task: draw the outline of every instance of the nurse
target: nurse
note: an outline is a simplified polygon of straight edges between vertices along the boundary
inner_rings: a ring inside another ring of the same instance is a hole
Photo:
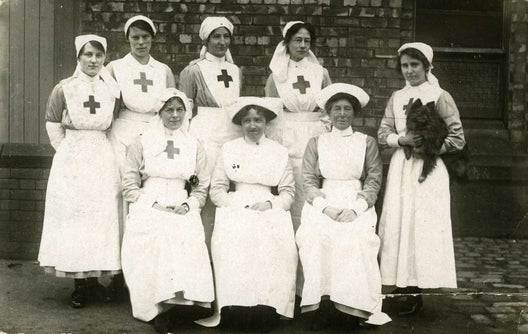
[[[286,24],[283,30],[283,40],[277,46],[269,66],[272,72],[266,81],[265,92],[266,97],[280,97],[284,105],[283,117],[275,132],[269,135],[287,147],[291,161],[295,178],[296,188],[295,200],[291,209],[294,228],[297,229],[300,223],[301,210],[304,204],[304,196],[301,166],[304,152],[309,139],[322,133],[328,131],[329,124],[325,115],[317,106],[316,98],[321,89],[332,83],[327,70],[321,66],[311,49],[315,44],[316,37],[315,29],[311,24],[300,21],[291,21]]]
[[[369,101],[369,96],[359,87],[350,84],[338,83],[329,85],[321,91],[317,100],[320,107],[328,113],[332,126],[331,131],[310,139],[303,159],[303,177],[306,200],[296,238],[305,278],[301,303],[302,312],[317,310],[313,318],[312,330],[320,330],[330,325],[332,311],[336,309],[350,316],[353,321],[361,320],[370,324],[381,325],[391,320],[381,312],[381,278],[377,260],[380,241],[376,233],[377,216],[374,207],[382,180],[382,163],[375,138],[353,130],[352,125],[353,119]]]
[[[214,291],[211,267],[200,216],[200,208],[204,205],[210,180],[204,149],[201,144],[187,133],[188,120],[185,113],[191,108],[190,100],[181,92],[172,87],[162,92],[155,107],[159,110],[159,115],[153,119],[144,133],[128,149],[123,180],[123,193],[127,201],[131,203],[122,246],[122,260],[123,270],[130,293],[133,314],[135,318],[145,321],[153,320],[156,331],[165,332],[172,330],[175,313],[166,312],[174,305],[196,305],[208,308],[214,299]]]
[[[55,86],[49,98],[46,111],[46,128],[52,145],[56,151],[51,168],[47,189],[42,237],[38,259],[45,272],[56,276],[74,279],[75,288],[71,296],[71,306],[75,308],[83,308],[93,295],[106,300],[106,291],[97,281],[98,277],[121,273],[119,238],[118,201],[120,194],[120,177],[112,147],[106,136],[106,132],[112,124],[113,115],[119,95],[119,87],[103,66],[107,49],[106,39],[96,35],[82,35],[75,38],[78,64],[73,76],[62,81]]]
[[[243,136],[223,145],[212,177],[210,193],[213,203],[217,206],[215,226],[212,241],[211,249],[214,268],[217,299],[217,312],[207,325],[217,325],[220,321],[220,316],[233,305],[240,310],[238,315],[247,325],[246,329],[268,331],[274,328],[280,315],[289,318],[293,317],[295,294],[295,275],[298,259],[289,209],[294,197],[294,180],[286,148],[265,136],[266,125],[277,116],[275,101],[271,102],[267,98],[241,97],[232,112],[232,122],[242,128]],[[230,191],[230,184],[234,184],[234,190]],[[272,188],[277,189],[273,195]]]

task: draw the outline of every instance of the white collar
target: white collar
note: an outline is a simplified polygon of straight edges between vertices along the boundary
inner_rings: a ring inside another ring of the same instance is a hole
[[[146,64],[142,64],[130,53],[128,53],[124,58],[129,62],[133,64],[143,66],[147,66],[154,67],[154,64],[155,60],[149,53],[149,58],[147,63]]]
[[[93,83],[98,81],[100,78],[99,73],[92,77],[88,75],[81,70],[80,70],[78,74],[77,73],[78,78],[82,80],[82,81],[89,82]]]
[[[332,127],[331,133],[334,135],[341,137],[345,137],[350,136],[353,134],[353,131],[351,126],[349,126],[349,127],[343,130],[340,130],[335,127]]]
[[[164,126],[164,132],[166,137],[168,138],[172,138],[177,137],[182,133],[181,128],[181,127],[175,130],[173,130],[169,129]]]
[[[205,60],[206,59],[214,63],[222,65],[222,64],[226,62],[226,58],[225,56],[221,57],[214,56],[214,55],[208,52],[206,52],[205,56]]]
[[[309,63],[309,60],[306,58],[308,57],[305,57],[299,61],[295,61],[290,58],[288,67],[289,66],[291,68],[302,68],[306,67]]]
[[[263,134],[262,134],[258,141],[254,142],[250,140],[246,139],[245,135],[244,137],[243,135],[244,142],[248,145],[253,146],[257,146],[263,144],[266,139],[265,135]]]

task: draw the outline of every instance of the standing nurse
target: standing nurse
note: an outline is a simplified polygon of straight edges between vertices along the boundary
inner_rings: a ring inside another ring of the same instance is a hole
[[[284,41],[280,42],[277,46],[269,66],[272,72],[267,81],[265,89],[266,97],[280,97],[285,107],[283,115],[284,123],[278,126],[279,133],[269,134],[273,138],[277,138],[283,145],[287,147],[292,165],[296,183],[295,200],[291,208],[293,223],[296,231],[300,223],[300,217],[304,201],[302,173],[302,161],[304,152],[309,139],[327,131],[326,125],[321,121],[324,116],[317,107],[316,98],[321,89],[332,83],[327,70],[321,66],[310,48],[316,42],[315,29],[311,24],[300,21],[293,21],[287,23],[283,30]]]

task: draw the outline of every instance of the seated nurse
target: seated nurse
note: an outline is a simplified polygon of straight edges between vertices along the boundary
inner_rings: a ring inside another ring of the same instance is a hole
[[[302,313],[316,310],[311,326],[312,330],[320,330],[330,325],[332,314],[336,309],[347,314],[352,322],[365,321],[370,324],[379,325],[389,322],[390,318],[381,312],[381,281],[377,258],[380,242],[375,232],[377,217],[374,207],[382,180],[382,163],[375,138],[353,130],[351,125],[355,115],[368,103],[369,97],[360,87],[342,83],[336,83],[328,86],[321,91],[317,99],[318,105],[328,113],[332,126],[331,132],[322,134],[309,140],[304,156],[302,172],[306,202],[303,208],[300,227],[297,231],[296,238],[305,278],[301,303]]]
[[[214,317],[200,323],[209,326],[219,325],[220,316],[235,309],[246,330],[270,331],[275,326],[280,315],[289,318],[293,317],[295,294],[295,277],[298,258],[289,208],[293,202],[295,186],[287,149],[278,143],[265,137],[266,125],[277,116],[275,99],[252,97],[241,97],[232,113],[231,121],[241,127],[243,136],[224,144],[218,157],[211,181],[210,197],[217,207],[211,249],[214,268],[217,303],[217,311]],[[277,195],[272,194],[272,188],[277,188]],[[230,191],[230,182],[234,185],[234,191]]]
[[[175,312],[166,312],[176,304],[183,305],[196,305],[209,308],[214,298],[214,291],[211,267],[200,216],[200,208],[204,205],[210,178],[207,166],[206,155],[201,143],[186,133],[187,121],[186,112],[190,107],[190,102],[185,94],[173,88],[168,88],[162,91],[156,106],[160,113],[150,123],[148,128],[128,149],[123,178],[123,194],[125,199],[131,203],[122,246],[122,266],[126,282],[129,288],[133,314],[135,318],[145,321],[154,320],[155,329],[160,332],[167,332],[173,328]]]

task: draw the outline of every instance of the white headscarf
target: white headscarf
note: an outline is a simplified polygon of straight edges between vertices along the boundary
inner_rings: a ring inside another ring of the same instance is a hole
[[[187,133],[189,125],[189,116],[188,118],[189,112],[192,116],[192,100],[187,97],[185,93],[175,88],[166,88],[160,92],[156,99],[155,108],[158,112],[158,115],[153,119],[160,118],[159,114],[162,108],[167,101],[173,97],[176,97],[181,99],[184,105],[186,112],[187,116],[184,116],[184,119],[181,124],[180,128],[182,132]]]
[[[211,33],[216,29],[222,27],[226,28],[232,36],[234,27],[232,23],[228,19],[224,17],[207,17],[201,24],[199,34],[199,36],[202,41],[206,41]],[[227,49],[225,56],[227,62],[234,63],[233,59],[229,49]],[[207,51],[205,44],[201,49],[200,54],[200,58],[204,58]]]
[[[269,68],[271,69],[275,77],[281,82],[286,81],[288,76],[288,65],[290,58],[289,54],[287,52],[287,45],[283,39],[277,46],[270,62]],[[288,30],[294,25],[300,23],[305,23],[302,21],[290,21],[284,26],[282,34],[284,39]],[[309,50],[308,54],[305,58],[312,63],[319,64],[317,59],[311,50]]]
[[[155,35],[157,31],[155,26],[152,20],[149,18],[145,16],[141,15],[137,15],[128,19],[124,26],[124,32],[126,37],[127,34],[131,24],[137,21],[143,21],[147,23],[152,29],[154,34]]]
[[[77,59],[79,56],[80,52],[84,45],[91,41],[95,41],[100,43],[103,47],[105,55],[107,51],[107,42],[106,38],[93,34],[87,34],[85,35],[80,35],[75,38],[75,44]],[[98,74],[102,79],[108,88],[113,97],[117,99],[120,97],[120,90],[116,81],[115,80],[104,66],[102,66]],[[73,77],[78,77],[82,70],[78,60],[76,68],[74,72]]]
[[[426,79],[430,84],[435,86],[439,86],[438,80],[431,71],[433,68],[432,59],[433,61],[433,49],[428,45],[424,43],[420,42],[414,42],[410,43],[406,43],[401,46],[398,50],[398,56],[400,56],[403,51],[410,48],[415,49],[422,53],[429,62],[430,66],[426,73]],[[409,82],[406,82],[406,86],[410,86]]]

